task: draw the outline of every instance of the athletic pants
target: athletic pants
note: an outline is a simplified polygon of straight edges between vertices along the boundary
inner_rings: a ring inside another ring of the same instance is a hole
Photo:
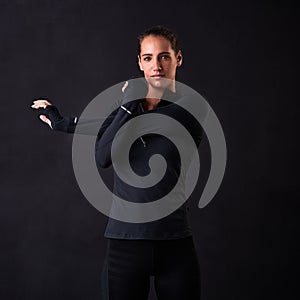
[[[102,290],[103,300],[147,300],[150,287],[150,276],[154,276],[154,282],[155,290],[158,300],[200,300],[200,274],[198,261],[192,237],[173,240],[136,240],[114,239],[108,239],[108,245],[107,252],[102,274]]]

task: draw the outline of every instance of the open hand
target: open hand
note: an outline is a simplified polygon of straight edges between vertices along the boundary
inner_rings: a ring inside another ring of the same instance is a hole
[[[31,106],[32,108],[37,109],[43,108],[45,109],[48,105],[52,105],[49,101],[41,99],[37,100],[35,100]],[[52,128],[51,123],[51,121],[44,115],[42,114],[39,116],[42,121],[46,123]]]

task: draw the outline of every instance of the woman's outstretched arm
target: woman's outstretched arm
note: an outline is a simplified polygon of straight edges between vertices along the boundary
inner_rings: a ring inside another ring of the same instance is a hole
[[[43,99],[39,99],[34,101],[31,107],[35,109],[44,109],[43,113],[40,116],[41,121],[42,121],[50,126],[52,130],[65,132],[70,133],[74,133],[76,128],[76,133],[81,134],[88,135],[92,135],[96,136],[98,133],[100,128],[107,128],[113,120],[116,112],[111,113],[108,117],[99,118],[95,119],[80,119],[80,123],[78,117],[66,117],[61,115],[57,107],[47,100]]]

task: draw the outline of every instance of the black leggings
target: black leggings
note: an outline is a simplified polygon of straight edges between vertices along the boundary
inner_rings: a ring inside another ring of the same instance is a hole
[[[199,266],[195,249],[192,237],[173,240],[131,240],[109,239],[107,253],[102,275],[103,300],[147,300],[150,287],[150,276],[154,276],[154,282],[156,294],[159,300],[200,300],[200,277]]]

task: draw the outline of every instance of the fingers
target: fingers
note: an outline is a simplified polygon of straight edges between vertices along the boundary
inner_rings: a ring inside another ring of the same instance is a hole
[[[51,123],[51,122],[45,115],[41,115],[39,116],[42,121],[46,123],[52,128]]]
[[[47,100],[40,99],[38,100],[33,101],[33,104],[31,106],[32,108],[37,109],[42,108],[46,108],[46,106],[51,105],[53,105]]]

